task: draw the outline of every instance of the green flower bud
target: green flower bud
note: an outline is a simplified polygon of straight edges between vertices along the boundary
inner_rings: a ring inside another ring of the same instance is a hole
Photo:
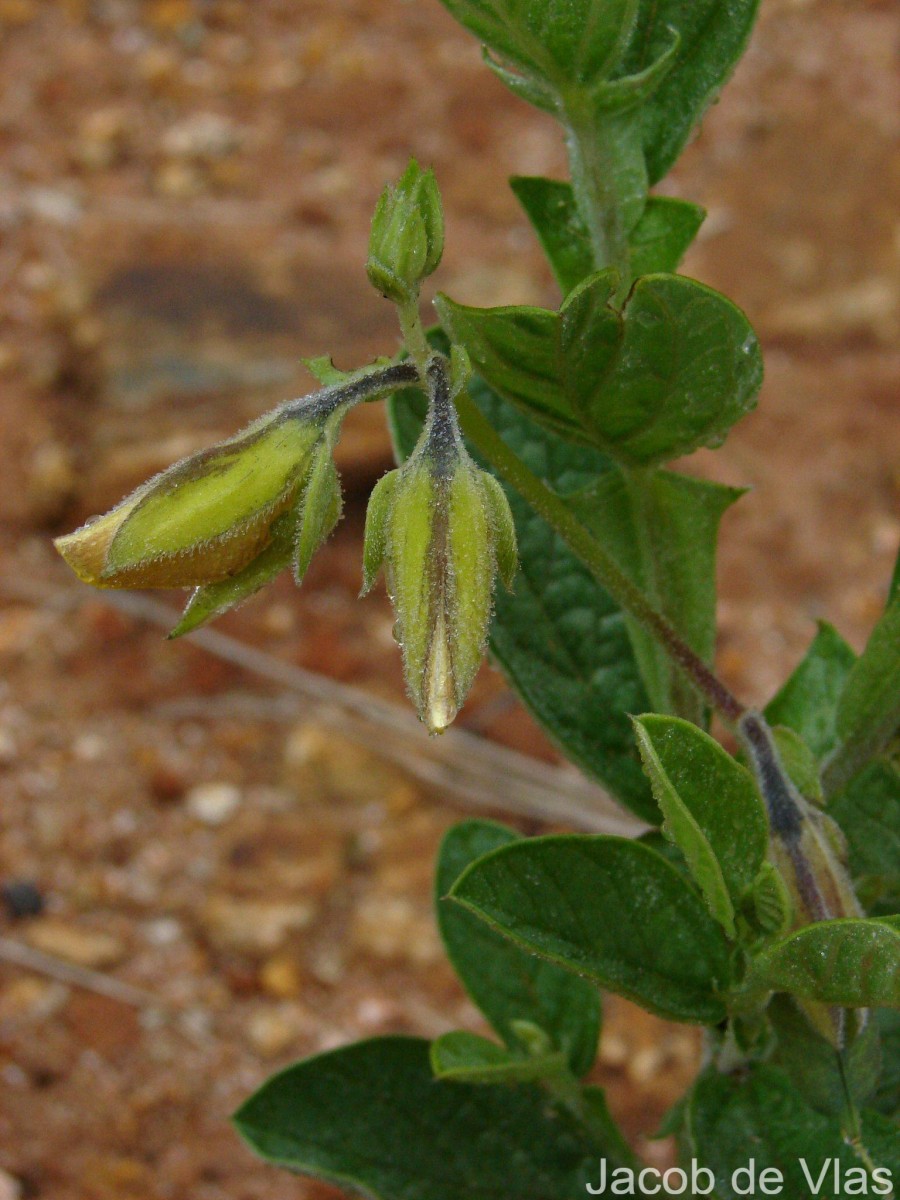
[[[58,551],[82,580],[100,588],[196,588],[174,636],[185,632],[246,599],[292,562],[299,583],[314,552],[331,531],[341,512],[340,488],[331,455],[344,415],[355,398],[355,384],[325,389],[262,418],[234,437],[181,461],[143,485],[111,511],[55,542]]]
[[[295,504],[297,491],[323,433],[323,420],[294,415],[287,411],[260,420],[243,433],[176,464],[135,491],[108,514],[91,521],[70,535],[57,539],[55,546],[80,578],[94,586],[107,588],[182,587],[219,581],[238,573],[270,543],[272,524]]]
[[[440,262],[443,249],[443,216],[440,195],[432,170],[422,170],[412,158],[396,186],[388,186],[382,193],[376,206],[371,229],[367,270],[370,281],[377,290],[396,303],[403,304],[415,298],[422,280],[432,273]]]
[[[313,554],[328,537],[340,517],[342,502],[338,476],[331,457],[333,447],[329,431],[336,433],[341,413],[328,424],[302,480],[293,507],[274,521],[271,528],[271,540],[264,550],[237,574],[221,581],[198,586],[192,594],[179,622],[169,635],[170,639],[184,635],[243,602],[271,581],[283,570],[292,565],[297,583],[301,583]]]
[[[101,588],[197,588],[174,634],[184,633],[253,594],[292,562],[299,583],[315,550],[330,533],[341,512],[340,488],[331,455],[345,414],[354,403],[418,382],[418,370],[413,363],[381,364],[346,375],[324,360],[314,360],[313,368],[329,385],[299,400],[289,402],[230,439],[179,462],[143,485],[108,513],[55,541],[56,547],[81,580]]]
[[[401,645],[407,685],[420,716],[433,734],[449,726],[466,697],[481,660],[489,626],[495,577],[498,572],[509,587],[516,570],[515,531],[507,499],[496,479],[477,468],[465,450],[455,417],[444,360],[435,355],[427,368],[432,405],[420,442],[404,466],[382,478],[371,496],[366,522],[363,591],[369,590],[383,562],[397,618],[396,634]]]

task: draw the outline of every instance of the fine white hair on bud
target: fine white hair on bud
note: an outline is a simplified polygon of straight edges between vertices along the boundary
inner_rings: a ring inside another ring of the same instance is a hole
[[[363,591],[368,591],[383,564],[397,620],[396,633],[402,649],[407,686],[421,719],[433,734],[441,732],[452,722],[470,689],[482,657],[488,633],[496,575],[509,587],[517,567],[514,525],[505,494],[497,481],[475,465],[465,448],[455,414],[446,360],[435,354],[427,366],[430,406],[423,433],[405,465],[383,477],[371,494],[366,524]]]

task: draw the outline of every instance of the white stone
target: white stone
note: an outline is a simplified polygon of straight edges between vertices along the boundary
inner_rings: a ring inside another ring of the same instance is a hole
[[[242,800],[242,792],[234,785],[223,782],[215,782],[196,786],[188,792],[185,803],[188,814],[206,825],[215,826],[223,824],[237,812]]]

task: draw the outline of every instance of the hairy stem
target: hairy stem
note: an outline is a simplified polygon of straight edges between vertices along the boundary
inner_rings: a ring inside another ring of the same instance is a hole
[[[746,709],[693,650],[684,641],[665,617],[652,606],[599,543],[556,494],[539,479],[504,442],[467,394],[463,392],[456,399],[462,430],[475,448],[489,460],[499,475],[522,495],[537,513],[544,518],[610,594],[620,607],[650,632],[706,701],[724,718],[734,725]]]
[[[578,208],[590,234],[596,269],[612,267],[618,270],[622,292],[626,292],[630,282],[630,252],[623,214],[622,198],[617,194],[614,156],[596,123],[582,107],[573,102],[566,107],[567,145],[573,190]]]

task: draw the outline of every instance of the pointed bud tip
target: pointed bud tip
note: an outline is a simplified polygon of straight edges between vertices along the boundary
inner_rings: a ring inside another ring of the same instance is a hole
[[[108,551],[114,537],[132,506],[119,505],[109,513],[94,519],[72,532],[54,539],[54,547],[67,564],[82,581],[97,587],[108,587],[114,585],[104,577],[107,567]]]
[[[424,719],[431,735],[442,733],[453,721],[459,709],[449,639],[450,633],[443,613],[439,613],[434,629],[426,667],[426,690],[424,708]]]

